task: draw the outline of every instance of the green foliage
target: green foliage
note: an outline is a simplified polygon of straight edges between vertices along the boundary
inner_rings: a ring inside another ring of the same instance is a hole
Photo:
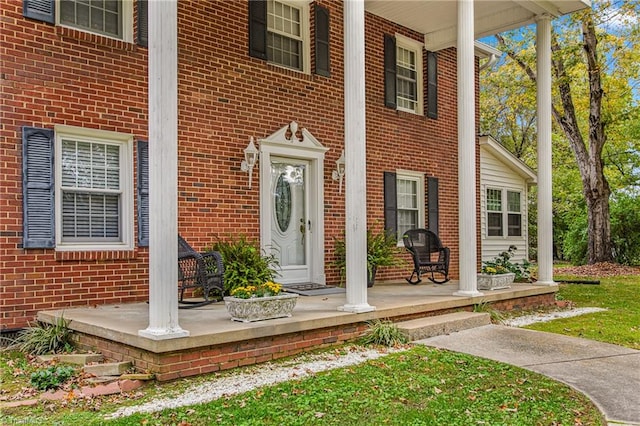
[[[57,318],[54,324],[38,322],[36,326],[32,326],[22,330],[14,342],[9,348],[16,349],[22,352],[37,355],[52,353],[68,352],[73,349],[72,334],[72,330],[68,328],[69,322],[62,316]]]
[[[30,382],[32,386],[40,390],[57,389],[75,374],[75,369],[70,366],[50,366],[47,368],[41,369],[31,374],[30,378]]]
[[[279,267],[279,261],[275,255],[263,253],[258,242],[247,239],[243,234],[233,239],[229,239],[222,241],[217,241],[213,246],[213,250],[220,252],[224,263],[224,281],[225,293],[229,294],[235,287],[244,287],[261,284],[269,281],[273,281],[278,274],[275,269]]]
[[[587,260],[588,238],[588,228],[586,212],[585,212],[580,216],[576,216],[570,224],[568,229],[564,236],[563,247],[563,252],[564,258],[574,264],[585,264]]]
[[[530,264],[526,259],[520,264],[510,260],[517,249],[517,246],[511,245],[508,249],[508,251],[503,252],[498,256],[492,260],[483,262],[481,273],[488,274],[515,273],[515,281],[525,281],[530,279]]]
[[[370,275],[374,269],[383,266],[393,266],[399,263],[396,255],[398,254],[396,236],[383,230],[377,233],[367,229],[367,268]],[[346,271],[346,250],[345,239],[344,238],[334,238],[334,252],[336,259],[333,263],[338,269],[342,280],[344,280]]]
[[[473,312],[482,313],[489,313],[492,323],[500,324],[505,319],[502,313],[492,307],[491,303],[485,300],[484,300],[479,303],[473,306]]]
[[[388,320],[376,320],[368,322],[369,327],[361,339],[362,343],[366,345],[375,344],[390,347],[400,346],[408,342],[407,336],[392,322]]]
[[[611,205],[611,229],[612,241],[614,252],[614,258],[617,263],[629,265],[640,265],[640,210],[638,207],[640,204],[640,196],[636,196],[626,193],[619,193],[613,199]]]

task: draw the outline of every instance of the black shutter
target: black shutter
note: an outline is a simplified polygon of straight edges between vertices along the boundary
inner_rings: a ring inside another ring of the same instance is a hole
[[[393,235],[397,235],[398,230],[397,221],[397,196],[396,173],[392,172],[384,172],[384,212],[385,230]]]
[[[55,24],[55,0],[23,0],[23,17],[29,18],[53,24]]]
[[[430,118],[437,119],[438,115],[438,104],[437,81],[437,54],[434,52],[427,52],[427,116]]]
[[[138,247],[149,247],[149,154],[147,141],[137,140],[137,190],[138,212]]]
[[[249,0],[249,56],[267,60],[267,5],[265,0]]]
[[[54,131],[50,129],[23,127],[22,132],[23,191],[23,248],[51,248],[55,246],[54,207]]]
[[[144,47],[148,47],[148,0],[138,0],[137,2],[138,8],[137,12],[138,16],[138,23],[137,44]]]
[[[439,234],[439,183],[438,178],[434,177],[427,177],[427,194],[428,198],[427,202],[428,214],[428,229],[435,233],[435,234]]]
[[[396,82],[396,46],[395,37],[384,33],[384,78],[385,100],[385,106],[396,109],[397,105]]]
[[[330,75],[330,61],[329,38],[330,21],[329,20],[329,10],[317,4],[315,6],[315,73],[321,75],[329,77]]]

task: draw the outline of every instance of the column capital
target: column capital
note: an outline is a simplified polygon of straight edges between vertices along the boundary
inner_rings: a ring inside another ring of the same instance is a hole
[[[534,19],[536,23],[541,22],[548,22],[552,20],[553,18],[554,17],[547,13],[543,13],[543,14],[536,15]]]

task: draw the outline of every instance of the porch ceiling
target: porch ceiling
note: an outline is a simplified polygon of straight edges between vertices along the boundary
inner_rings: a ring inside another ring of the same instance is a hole
[[[429,50],[435,51],[456,45],[457,2],[450,0],[365,0],[365,9],[369,12],[419,32],[425,35],[425,47]],[[556,17],[590,7],[590,0],[562,0],[548,1],[526,0],[475,0],[475,35],[476,39],[517,28],[533,23],[537,15],[546,14]]]

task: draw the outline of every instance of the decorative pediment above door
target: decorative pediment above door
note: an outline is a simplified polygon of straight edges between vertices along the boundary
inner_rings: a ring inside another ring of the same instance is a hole
[[[317,151],[324,152],[328,151],[305,127],[299,127],[298,122],[292,121],[292,122],[265,138],[259,140],[261,148],[265,144],[283,146],[310,151]]]

